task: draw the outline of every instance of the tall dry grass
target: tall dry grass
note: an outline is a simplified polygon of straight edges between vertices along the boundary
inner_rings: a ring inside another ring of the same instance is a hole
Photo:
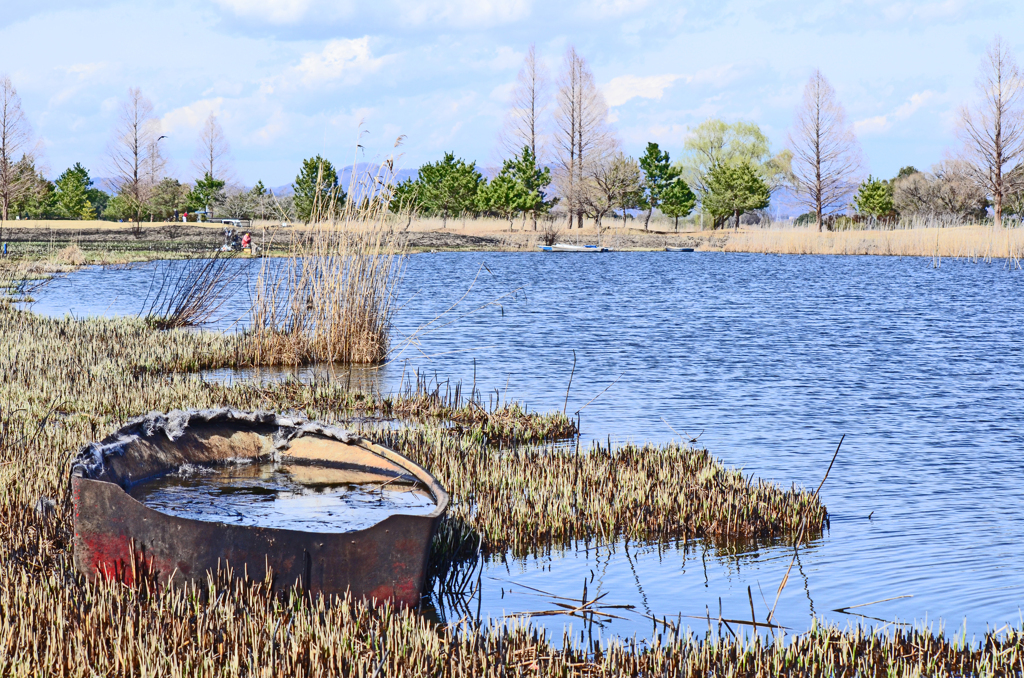
[[[728,252],[747,252],[791,254],[870,255],[916,256],[978,260],[1006,259],[1016,267],[1024,256],[1024,229],[996,229],[986,226],[960,226],[945,228],[933,227],[890,230],[849,230],[829,232],[819,232],[813,228],[768,229],[723,233],[728,239],[722,249]]]
[[[351,197],[340,204],[332,199],[314,205],[311,222],[304,230],[271,231],[269,247],[275,246],[275,240],[286,239],[288,255],[282,260],[264,259],[255,286],[251,328],[247,338],[251,362],[256,365],[295,365],[315,363],[378,364],[388,356],[391,325],[404,264],[404,244],[395,226],[399,217],[386,211],[387,200],[365,195]],[[390,185],[381,183],[377,197],[389,198]]]

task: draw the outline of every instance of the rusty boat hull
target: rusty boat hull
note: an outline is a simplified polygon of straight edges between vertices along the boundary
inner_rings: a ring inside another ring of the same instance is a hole
[[[154,413],[136,420],[103,441],[83,447],[73,465],[74,556],[77,569],[90,579],[109,579],[131,584],[146,576],[165,586],[206,581],[208,573],[227,570],[257,580],[269,580],[276,590],[285,591],[295,587],[313,594],[353,596],[405,606],[417,605],[426,583],[432,538],[449,501],[447,493],[427,471],[401,455],[343,430],[273,413],[247,413],[230,410],[209,410],[196,412]],[[339,482],[409,481],[417,483],[429,492],[437,507],[428,515],[394,514],[366,529],[329,533],[235,525],[172,516],[147,507],[127,493],[133,485],[154,478],[185,464],[214,464],[240,459],[284,462],[326,473]]]

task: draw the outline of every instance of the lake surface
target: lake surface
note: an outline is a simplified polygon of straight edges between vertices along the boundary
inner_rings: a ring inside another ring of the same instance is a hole
[[[523,399],[531,409],[579,411],[586,446],[589,439],[643,442],[695,437],[728,464],[783,485],[818,486],[842,434],[846,440],[821,494],[831,513],[831,530],[801,551],[778,605],[777,621],[803,631],[815,613],[843,623],[858,619],[833,610],[888,598],[900,598],[851,611],[890,621],[937,621],[975,633],[1010,622],[1020,624],[1024,593],[1024,273],[996,263],[885,257],[791,256],[699,252],[580,254],[439,253],[413,255],[408,261],[395,328],[395,361],[382,368],[332,376],[390,391],[418,370],[442,382],[476,384],[484,399]],[[788,547],[726,554],[691,542],[686,549],[652,545],[569,551],[486,565],[479,608],[485,616],[553,609],[524,585],[566,596],[580,596],[584,577],[611,592],[602,602],[632,604],[656,616],[717,614],[720,597],[725,617],[748,619],[750,585],[758,619],[762,621],[793,555]],[[35,311],[61,315],[138,313],[141,288],[155,276],[152,266],[126,270],[77,272],[36,293]],[[216,326],[227,329],[244,322],[249,296],[241,291],[225,304]],[[651,636],[652,622],[643,618],[609,622],[604,634]],[[538,618],[559,637],[564,623],[580,631],[581,620]],[[465,295],[465,299],[433,326],[422,327]]]

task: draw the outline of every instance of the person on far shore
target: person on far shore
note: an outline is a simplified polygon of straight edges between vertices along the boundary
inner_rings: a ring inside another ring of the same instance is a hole
[[[249,232],[246,232],[243,236],[241,243],[241,249],[244,250],[250,247],[250,255],[251,253],[251,236]]]

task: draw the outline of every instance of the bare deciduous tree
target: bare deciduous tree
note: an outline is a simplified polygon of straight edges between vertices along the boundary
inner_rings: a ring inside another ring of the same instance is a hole
[[[547,106],[548,79],[542,64],[537,62],[535,45],[531,44],[529,48],[522,68],[518,74],[516,84],[512,92],[510,106],[499,140],[508,157],[521,155],[525,147],[529,147],[535,159],[543,155],[541,120]]]
[[[934,166],[930,174],[919,172],[898,178],[893,185],[893,197],[894,205],[901,215],[931,217],[976,218],[984,215],[986,200],[985,192],[974,179],[972,167],[962,160],[951,159]]]
[[[581,228],[584,213],[582,199],[585,188],[585,178],[591,174],[590,165],[608,154],[610,149],[614,147],[614,140],[607,126],[607,106],[603,96],[597,87],[592,73],[585,61],[571,46],[566,53],[563,72],[560,76],[556,104],[554,144],[556,159],[556,185],[568,212],[568,228],[572,227],[573,216],[577,217],[577,224]]]
[[[26,192],[32,190],[32,182],[26,180],[25,173],[18,170],[17,164],[21,155],[31,161],[31,128],[22,110],[20,98],[8,75],[2,75],[0,79],[0,222],[8,220],[10,207],[19,200]]]
[[[139,88],[129,88],[127,99],[122,102],[113,140],[109,148],[111,167],[117,178],[119,197],[126,201],[134,222],[138,223],[154,186],[159,182],[163,164],[158,152],[159,132],[159,121],[153,114],[153,105],[142,93]]]
[[[797,192],[809,209],[815,213],[817,228],[822,231],[824,214],[845,206],[857,184],[857,178],[861,165],[860,149],[851,127],[846,120],[845,111],[837,99],[835,91],[820,71],[815,70],[805,87],[801,106],[797,109],[795,125],[788,138],[792,156],[792,176]]]
[[[638,162],[619,151],[615,155],[591,169],[584,200],[587,213],[595,218],[597,228],[601,229],[601,221],[604,215],[617,208],[622,209],[625,227],[626,211],[630,208],[635,207],[641,190],[642,173]]]
[[[594,219],[599,234],[603,217],[615,208],[613,182],[611,174],[612,166],[612,159],[608,157],[603,157],[588,163],[587,171],[579,187],[578,194],[579,208],[583,214]]]
[[[981,65],[981,73],[976,84],[982,95],[980,104],[973,110],[965,106],[961,108],[958,135],[964,144],[964,156],[972,168],[975,179],[989,195],[993,205],[995,228],[1001,227],[1004,199],[1014,191],[1013,180],[1018,175],[1011,172],[1024,156],[1024,82],[1019,68],[1012,54],[998,35],[991,44]]]
[[[197,143],[196,160],[192,163],[201,178],[208,174],[216,180],[229,181],[231,177],[229,162],[230,148],[223,131],[215,114],[211,112],[203,126]]]

